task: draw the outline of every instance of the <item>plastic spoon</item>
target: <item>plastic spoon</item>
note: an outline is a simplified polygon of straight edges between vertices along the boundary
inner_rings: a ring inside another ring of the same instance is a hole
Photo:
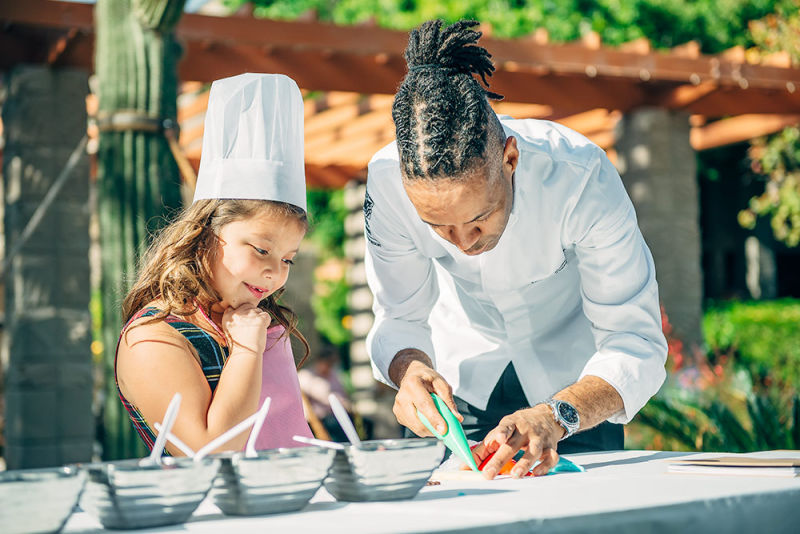
[[[188,446],[173,433],[169,432],[167,435],[167,440],[177,447],[180,451],[184,453],[187,457],[192,457],[195,455],[195,451]],[[154,425],[157,431],[162,432],[162,425],[157,421]]]
[[[437,408],[447,424],[447,430],[444,434],[440,434],[423,414],[417,409],[417,415],[422,423],[458,457],[474,471],[480,471],[473,457],[466,437],[459,421],[442,399],[436,393],[430,393]]]
[[[321,447],[326,448],[337,450],[343,450],[345,446],[340,443],[330,441],[304,437],[305,436],[294,435],[292,439],[299,442]]]
[[[256,441],[270,407],[271,401],[271,397],[267,396],[265,399],[261,407],[257,413],[258,417],[256,419],[248,439],[245,449],[245,453],[246,457],[256,457],[257,453],[255,446]]]
[[[361,442],[356,430],[344,407],[334,393],[328,395],[328,399],[335,417],[351,444],[357,447]]]
[[[179,410],[182,397],[180,393],[176,392],[170,402],[165,413],[163,420],[163,431],[160,431],[152,448],[150,455],[139,462],[142,466],[150,464],[161,464],[161,456],[167,441],[167,436],[171,429],[174,423]]]
[[[230,440],[253,425],[259,414],[256,412],[220,435],[209,442],[198,450],[193,458],[195,462],[201,461],[209,452]]]

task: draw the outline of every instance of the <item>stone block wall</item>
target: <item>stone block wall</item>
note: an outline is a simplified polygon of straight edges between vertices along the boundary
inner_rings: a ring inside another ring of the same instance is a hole
[[[8,468],[35,468],[91,460],[94,440],[93,383],[89,305],[90,292],[89,241],[89,161],[85,152],[36,230],[14,258],[4,275],[5,307],[3,366],[5,382],[5,458]],[[85,99],[88,92],[88,73],[80,70],[25,66],[16,68],[6,75],[6,99],[3,105],[4,144],[3,167],[5,252],[10,252],[36,209],[65,166],[70,155],[86,133],[87,121]]]

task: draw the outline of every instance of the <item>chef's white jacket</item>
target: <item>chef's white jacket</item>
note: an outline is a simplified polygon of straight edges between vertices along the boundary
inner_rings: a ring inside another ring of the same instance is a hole
[[[618,174],[602,150],[580,134],[549,121],[502,119],[506,134],[515,136],[520,155],[514,178],[513,206],[507,226],[496,248],[476,256],[465,255],[422,222],[402,186],[395,142],[378,151],[369,164],[365,211],[367,246],[366,255],[367,280],[374,295],[375,322],[366,341],[376,379],[395,387],[388,376],[389,365],[398,351],[411,347],[425,352],[459,397],[482,410],[508,362],[512,362],[530,405],[537,404],[588,374],[602,378],[619,392],[625,409],[609,418],[610,422],[627,423],[664,382],[667,347],[663,333],[653,258],[638,228],[635,213]]]

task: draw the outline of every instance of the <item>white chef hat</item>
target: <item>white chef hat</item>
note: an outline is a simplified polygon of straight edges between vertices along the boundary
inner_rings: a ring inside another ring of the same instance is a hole
[[[247,73],[214,81],[211,88],[206,116],[201,159],[194,199],[260,199],[286,202],[306,210],[306,198],[304,164],[303,103],[301,94],[295,82],[286,75]]]

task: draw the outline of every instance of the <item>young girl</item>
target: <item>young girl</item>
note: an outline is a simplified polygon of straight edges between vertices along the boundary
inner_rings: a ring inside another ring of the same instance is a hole
[[[257,449],[296,446],[292,435],[312,436],[303,414],[299,387],[288,335],[296,335],[308,350],[308,345],[297,329],[295,315],[277,302],[307,227],[303,162],[302,98],[294,81],[279,75],[247,74],[214,82],[209,98],[200,171],[193,204],[158,235],[142,260],[139,277],[123,304],[124,327],[118,344],[115,371],[120,398],[141,438],[151,449],[156,435],[153,423],[161,421],[174,392],[180,392],[183,400],[172,432],[195,451],[257,410],[266,396],[272,397],[270,411],[255,444]],[[242,432],[219,450],[241,450],[247,441],[249,432]],[[177,449],[168,444],[167,453],[178,454]]]

